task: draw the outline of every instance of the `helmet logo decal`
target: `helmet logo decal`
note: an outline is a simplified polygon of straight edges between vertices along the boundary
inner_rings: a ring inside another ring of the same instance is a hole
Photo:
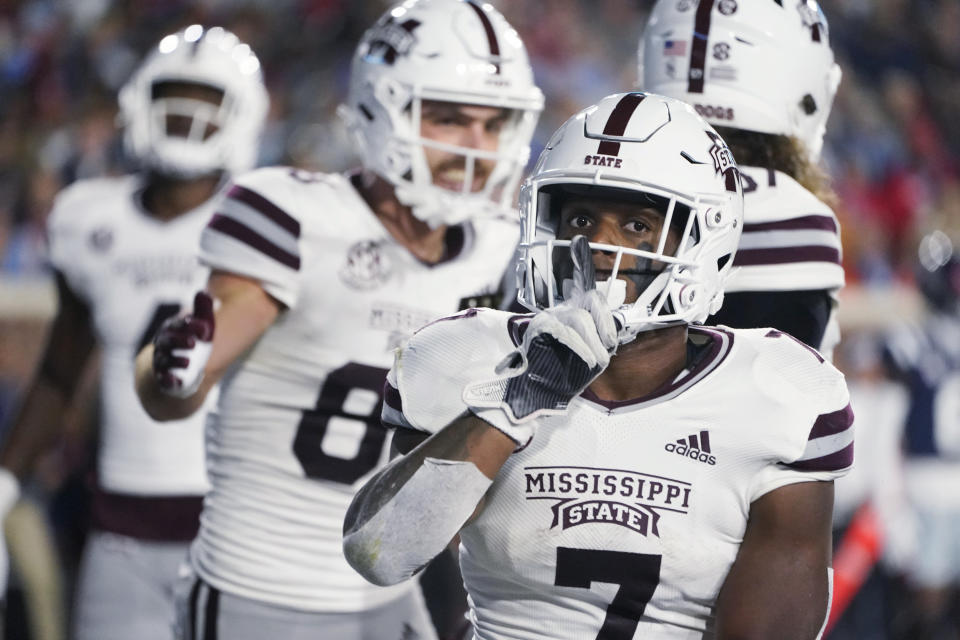
[[[719,61],[727,60],[730,56],[730,47],[729,43],[723,42],[719,42],[714,45],[713,50],[713,58]]]
[[[711,26],[711,18],[715,0],[701,0],[697,8],[694,29],[688,78],[688,93],[702,93],[704,88],[704,73],[707,49],[707,42]]]
[[[707,130],[706,133],[713,143],[709,150],[714,166],[716,174],[725,176],[726,180],[726,187],[727,191],[735,192],[738,175],[738,170],[734,161],[732,154],[723,139],[717,134]]]
[[[636,108],[644,100],[645,95],[638,93],[627,93],[620,100],[611,113],[604,127],[603,134],[610,136],[622,136]],[[621,143],[608,140],[604,140],[599,143],[597,153],[603,155],[618,156]]]
[[[720,0],[718,7],[721,14],[728,16],[733,14],[737,11],[738,7],[736,0]]]
[[[500,54],[499,44],[492,24],[489,18],[483,9],[472,0],[466,0],[466,2],[477,14],[483,26],[488,41],[491,58],[499,58]],[[500,63],[495,61],[494,65],[496,74],[500,74],[501,70]]]
[[[677,40],[669,39],[664,41],[664,46],[663,51],[665,56],[685,56],[687,52],[687,42],[683,40]]]
[[[398,56],[406,55],[414,43],[413,31],[422,24],[417,19],[409,19],[402,23],[397,23],[392,16],[374,27],[374,31],[371,36],[369,48],[366,55],[371,61],[380,62],[393,65]]]

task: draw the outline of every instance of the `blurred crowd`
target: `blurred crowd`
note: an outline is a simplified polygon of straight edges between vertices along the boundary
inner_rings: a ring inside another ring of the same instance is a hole
[[[334,110],[346,92],[347,69],[354,42],[387,4],[381,1],[315,0],[147,0],[140,2],[38,0],[0,2],[0,240],[4,273],[27,276],[44,272],[43,224],[57,190],[78,178],[125,171],[115,120],[115,94],[144,53],[163,34],[193,22],[225,25],[251,44],[262,60],[274,104],[261,160],[335,171],[354,161]],[[960,42],[960,4],[952,0],[825,0],[822,5],[830,20],[833,44],[845,73],[828,131],[825,160],[840,195],[848,281],[880,285],[909,280],[917,238],[931,228],[944,228],[953,236],[960,230],[960,188],[956,160],[960,147]],[[651,0],[518,0],[495,2],[522,34],[530,51],[537,79],[549,100],[535,139],[539,143],[570,114],[606,94],[636,86],[636,44]]]

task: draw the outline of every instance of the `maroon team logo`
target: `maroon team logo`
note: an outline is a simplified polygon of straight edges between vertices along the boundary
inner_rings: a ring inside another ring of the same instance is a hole
[[[379,287],[388,280],[391,272],[391,263],[379,243],[371,241],[362,241],[355,244],[349,249],[345,263],[339,272],[341,279],[349,286],[356,289],[367,290]]]
[[[406,56],[415,42],[414,32],[421,23],[415,19],[409,19],[403,22],[397,22],[391,14],[373,27],[369,40],[368,50],[366,56],[369,60],[389,65],[393,65],[398,57]]]
[[[714,168],[717,175],[724,175],[726,183],[725,186],[727,191],[735,192],[737,183],[739,179],[739,171],[734,161],[732,153],[721,137],[717,134],[707,130],[706,133],[713,143],[709,150],[709,153],[713,161]]]
[[[524,469],[526,500],[553,500],[551,511],[553,515],[551,527],[563,530],[590,523],[612,524],[624,527],[644,536],[659,536],[660,510],[684,514],[689,511],[692,487],[688,482],[626,470],[553,466],[549,467],[528,467]]]

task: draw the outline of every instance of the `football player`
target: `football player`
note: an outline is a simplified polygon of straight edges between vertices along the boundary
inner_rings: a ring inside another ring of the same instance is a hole
[[[277,166],[238,177],[201,238],[201,260],[213,269],[207,288],[213,300],[200,293],[194,313],[166,325],[138,361],[139,396],[151,414],[162,419],[185,417],[204,402],[211,386],[222,379],[219,402],[206,431],[211,489],[205,501],[200,533],[190,553],[196,577],[189,583],[179,616],[187,638],[215,627],[223,638],[435,638],[414,580],[387,589],[372,586],[348,566],[342,552],[341,531],[344,514],[355,491],[388,456],[387,432],[380,422],[382,388],[394,348],[418,326],[494,296],[520,237],[515,214],[508,209],[529,153],[529,142],[543,102],[521,41],[503,17],[487,4],[457,0],[423,0],[394,6],[363,36],[352,63],[349,94],[343,111],[362,155],[362,170],[346,175],[314,174]]]
[[[87,180],[68,187],[58,197],[48,223],[50,259],[55,269],[59,306],[42,359],[0,455],[0,504],[7,508],[17,497],[19,481],[30,473],[35,459],[56,439],[61,418],[97,345],[103,350],[100,383],[102,421],[91,517],[92,531],[85,548],[78,585],[73,637],[83,640],[171,639],[172,590],[190,541],[198,529],[202,497],[208,487],[204,466],[203,412],[163,426],[150,418],[140,406],[131,383],[134,356],[165,319],[190,305],[196,288],[205,282],[209,271],[197,261],[200,233],[212,215],[211,200],[224,186],[228,175],[253,167],[269,102],[258,59],[248,46],[223,28],[194,25],[160,40],[118,95],[126,149],[143,169],[136,175]]]
[[[520,316],[497,310],[470,310],[424,327],[398,351],[385,394],[384,421],[397,426],[394,446],[408,453],[377,474],[355,497],[344,524],[344,550],[353,566],[377,584],[392,584],[413,574],[459,532],[461,564],[470,601],[475,638],[780,638],[813,640],[824,621],[828,602],[833,483],[852,463],[851,411],[842,375],[811,348],[775,329],[716,329],[697,325],[719,308],[741,234],[743,201],[738,171],[724,140],[685,103],[649,93],[612,94],[571,118],[554,134],[521,192],[520,301],[536,313]]]
[[[746,224],[726,292],[727,303],[707,322],[741,328],[773,327],[791,334],[829,357],[840,336],[834,316],[837,292],[844,284],[839,226],[831,207],[837,199],[817,163],[828,117],[842,75],[831,50],[827,20],[815,1],[713,0],[699,2],[660,0],[651,12],[639,49],[639,81],[641,88],[690,103],[727,142],[742,172]]]
[[[916,281],[928,309],[923,322],[898,327],[887,337],[886,360],[892,374],[908,390],[909,398],[902,439],[903,474],[890,474],[902,482],[902,494],[915,514],[894,524],[888,536],[894,544],[902,544],[909,562],[902,562],[908,588],[913,600],[903,637],[929,638],[948,637],[956,632],[956,600],[960,595],[960,494],[943,488],[960,486],[960,261],[950,237],[941,231],[934,231],[920,241]]]

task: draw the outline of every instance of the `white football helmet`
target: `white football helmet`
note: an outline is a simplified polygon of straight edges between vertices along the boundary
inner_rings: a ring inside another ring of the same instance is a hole
[[[666,215],[658,246],[623,247],[591,242],[591,249],[615,255],[611,276],[599,284],[622,327],[621,342],[632,340],[639,332],[676,324],[701,322],[722,306],[724,281],[730,272],[742,229],[743,197],[739,171],[725,142],[689,105],[668,97],[638,92],[610,95],[573,116],[553,135],[520,192],[522,231],[518,268],[518,301],[533,311],[553,306],[562,300],[570,240],[555,240],[562,198],[572,195],[582,198],[635,203],[644,208],[653,207]],[[636,302],[625,302],[625,278],[642,275]],[[633,276],[620,267],[624,254],[638,257]],[[669,228],[678,232],[679,243],[675,253],[666,248]]]
[[[252,50],[232,33],[220,27],[206,29],[199,25],[192,25],[181,31],[164,37],[121,90],[119,96],[120,116],[127,152],[145,166],[165,174],[187,179],[223,170],[233,174],[252,168],[256,162],[259,140],[268,110],[269,101],[258,59]],[[197,99],[156,96],[157,88],[168,82],[187,83],[206,86],[223,93],[219,106]],[[186,136],[168,132],[168,115],[193,119]]]
[[[392,8],[364,35],[353,58],[348,99],[339,111],[355,137],[364,167],[393,184],[398,199],[429,225],[453,224],[486,211],[513,207],[516,188],[529,156],[529,145],[544,99],[534,80],[526,51],[518,34],[494,8],[477,0],[409,0]],[[423,100],[431,100],[510,109],[510,117],[499,136],[499,147],[493,152],[439,143],[421,135],[421,107]],[[465,176],[458,191],[434,185],[423,147],[437,148],[463,156]],[[471,191],[477,159],[495,160],[496,164],[479,192]]]
[[[841,77],[840,67],[834,62],[826,17],[815,0],[667,0],[660,0],[651,13],[639,47],[639,83],[642,90],[660,93],[689,102],[710,124],[766,133],[793,136],[802,141],[814,162],[819,157],[828,118]]]

